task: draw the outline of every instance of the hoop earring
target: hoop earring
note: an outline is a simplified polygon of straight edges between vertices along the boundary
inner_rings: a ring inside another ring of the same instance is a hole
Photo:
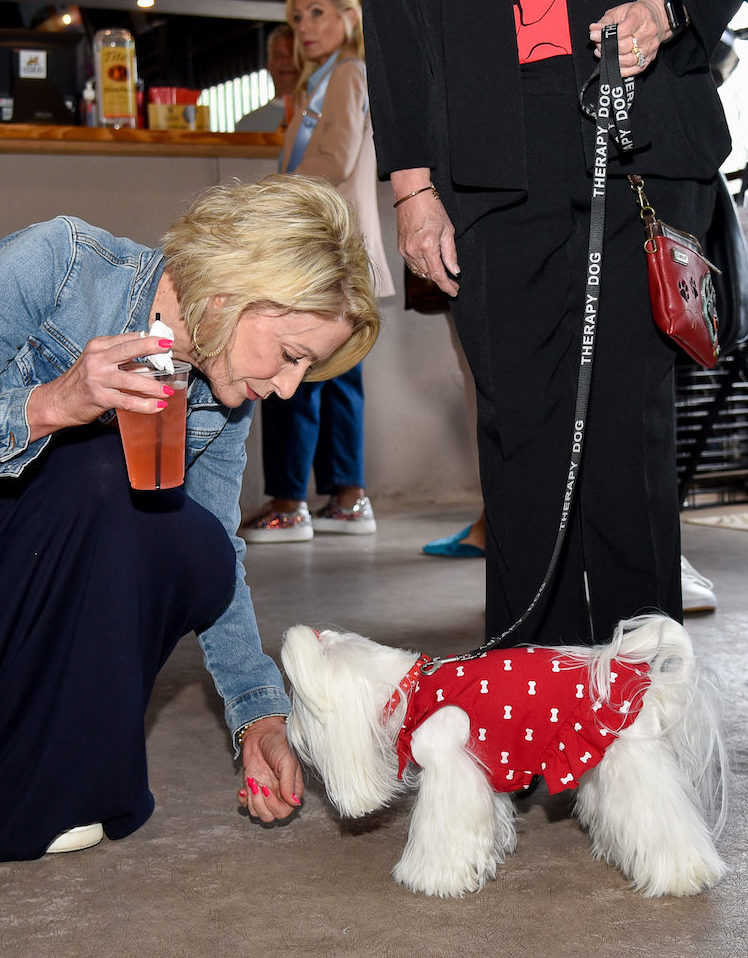
[[[198,322],[193,329],[192,334],[192,343],[198,355],[205,358],[211,358],[216,356],[225,349],[225,344],[222,344],[218,349],[209,352],[204,350],[199,344],[197,340],[197,335],[200,324],[200,322]]]

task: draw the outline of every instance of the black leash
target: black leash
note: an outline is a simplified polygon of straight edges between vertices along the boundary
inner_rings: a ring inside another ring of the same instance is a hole
[[[583,87],[580,97],[581,108],[596,122],[595,152],[587,264],[586,294],[582,320],[582,337],[570,461],[561,509],[561,516],[554,546],[543,581],[523,614],[502,633],[475,650],[446,658],[435,658],[421,666],[422,674],[432,674],[443,664],[477,658],[498,647],[529,618],[539,603],[555,572],[566,535],[572,502],[581,465],[588,409],[601,286],[609,139],[613,140],[622,152],[634,149],[628,122],[634,94],[634,78],[621,79],[618,57],[617,24],[603,28],[600,65]],[[588,88],[599,77],[597,104],[586,102]]]

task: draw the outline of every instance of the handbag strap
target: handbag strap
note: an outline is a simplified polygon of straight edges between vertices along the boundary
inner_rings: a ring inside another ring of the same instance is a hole
[[[633,80],[622,81],[618,60],[617,23],[603,28],[600,65],[584,86],[580,98],[581,108],[596,121],[596,131],[587,264],[586,289],[582,320],[582,333],[570,460],[563,496],[560,520],[553,549],[543,581],[525,611],[512,625],[477,649],[450,657],[436,657],[420,666],[422,674],[431,674],[444,664],[477,658],[502,645],[530,616],[538,605],[556,570],[568,527],[570,512],[581,464],[586,429],[595,342],[598,322],[602,271],[609,140],[613,140],[623,152],[634,148],[628,123],[628,115],[633,102],[634,88]],[[589,85],[599,77],[596,108],[585,101]]]
[[[302,110],[300,123],[285,172],[289,173],[295,171],[301,162],[310,139],[322,114],[324,100],[332,73],[340,54],[336,52],[317,73],[317,82],[314,89],[310,92],[306,107]]]

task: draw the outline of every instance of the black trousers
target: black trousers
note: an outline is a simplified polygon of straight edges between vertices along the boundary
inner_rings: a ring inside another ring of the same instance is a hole
[[[0,593],[4,597],[0,623],[0,861],[39,858],[56,834],[77,825],[101,821],[109,838],[120,838],[138,828],[150,815],[155,801],[148,787],[144,717],[156,675],[182,634],[207,626],[226,606],[234,588],[235,550],[219,521],[179,489],[139,494],[129,489],[119,435],[113,428],[93,425],[56,437],[51,448],[17,480],[0,480]]]
[[[487,516],[487,638],[499,635],[525,611],[544,578],[559,525],[571,453],[576,386],[583,326],[591,182],[584,164],[580,112],[569,58],[563,57],[531,65],[523,70],[523,96],[530,182],[526,201],[483,217],[459,239],[460,291],[453,309],[458,332],[476,381],[481,481]],[[655,329],[649,305],[643,235],[635,199],[624,176],[609,179],[600,306],[585,448],[567,537],[558,570],[535,613],[504,644],[606,643],[619,619],[657,610],[681,619],[679,507],[676,482],[673,348]],[[660,217],[683,229],[702,236],[713,210],[714,185],[649,177],[645,187]]]

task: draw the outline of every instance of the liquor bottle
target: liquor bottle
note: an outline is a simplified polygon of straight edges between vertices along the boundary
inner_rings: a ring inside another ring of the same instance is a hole
[[[82,125],[90,127],[98,126],[98,111],[95,88],[93,80],[89,79],[86,83],[81,97],[80,106],[80,121]]]
[[[134,39],[128,30],[120,29],[105,29],[97,32],[94,37],[94,55],[99,126],[115,128],[135,128],[137,124],[137,105],[136,94],[137,70]]]

